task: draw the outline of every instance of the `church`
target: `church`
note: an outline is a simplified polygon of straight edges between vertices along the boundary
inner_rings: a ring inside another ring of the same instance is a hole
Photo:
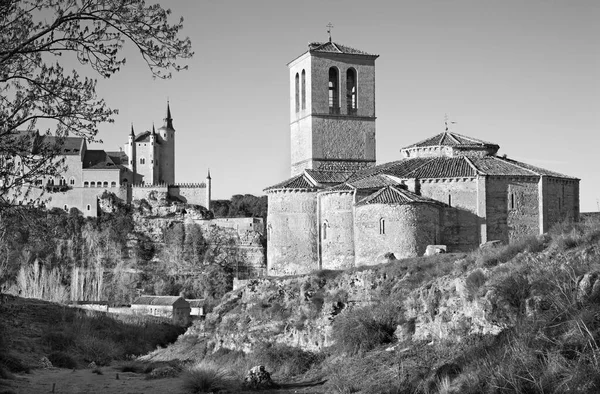
[[[267,273],[276,276],[308,273],[320,269],[343,269],[380,263],[390,253],[399,258],[423,255],[428,245],[446,245],[448,252],[469,251],[488,241],[499,240],[506,243],[546,232],[556,223],[566,220],[577,220],[579,216],[579,179],[499,156],[497,144],[458,134],[448,128],[402,148],[397,161],[376,165],[375,62],[378,56],[330,41],[322,43],[310,43],[307,51],[289,63],[291,134],[291,178],[265,189],[268,196],[267,237]]]
[[[130,203],[134,200],[144,198],[153,190],[167,194],[172,199],[191,204],[201,205],[209,210],[211,197],[211,178],[209,172],[205,182],[189,184],[176,184],[175,179],[175,131],[169,103],[168,102],[163,126],[156,130],[154,126],[149,130],[136,134],[132,126],[123,150],[111,151],[88,149],[85,137],[63,137],[58,142],[54,136],[40,136],[37,132],[33,135],[31,144],[34,148],[43,144],[60,146],[60,156],[67,168],[59,177],[46,177],[36,180],[27,197],[32,202],[39,201],[48,208],[60,208],[68,211],[72,208],[77,208],[86,216],[97,216],[100,212],[98,201],[103,192],[112,192],[123,202]]]

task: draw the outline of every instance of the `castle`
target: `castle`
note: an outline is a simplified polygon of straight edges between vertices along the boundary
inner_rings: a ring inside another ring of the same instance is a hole
[[[444,244],[450,252],[471,250],[488,241],[497,240],[508,242],[545,232],[553,225],[563,220],[577,220],[579,213],[579,179],[540,168],[497,155],[499,145],[455,133],[448,130],[403,148],[398,161],[376,165],[375,112],[375,62],[377,56],[330,41],[323,43],[310,43],[306,52],[289,63],[291,131],[291,178],[265,189],[268,196],[267,239],[267,270],[270,275],[302,274],[318,269],[341,269],[380,263],[383,257],[392,253],[398,258],[422,255],[428,245]]]
[[[54,136],[40,136],[37,132],[33,136],[32,146],[59,144],[61,150],[60,155],[66,166],[60,177],[46,177],[38,179],[27,197],[33,202],[38,199],[48,208],[56,207],[66,210],[77,208],[86,216],[97,216],[99,212],[98,199],[105,191],[113,193],[123,201],[129,204],[132,200],[145,198],[152,190],[167,193],[169,197],[186,203],[200,205],[209,209],[211,198],[211,178],[209,172],[205,182],[196,184],[175,184],[175,131],[169,103],[168,104],[163,126],[156,130],[153,126],[151,131],[145,131],[136,135],[132,125],[125,148],[118,151],[109,151],[88,149],[85,137],[63,137],[58,142]]]

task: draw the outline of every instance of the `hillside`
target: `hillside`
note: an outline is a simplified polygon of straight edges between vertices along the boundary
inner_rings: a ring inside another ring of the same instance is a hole
[[[303,276],[249,280],[244,287],[227,294],[204,322],[196,323],[174,345],[146,356],[148,360],[188,359],[201,357],[225,367],[241,369],[252,363],[262,362],[280,379],[319,379],[327,381],[321,392],[408,393],[494,393],[513,392],[534,393],[597,392],[600,388],[599,364],[600,316],[600,223],[591,221],[586,223],[559,226],[549,234],[511,245],[479,250],[469,254],[436,256],[394,261],[379,266],[345,271],[322,271]]]

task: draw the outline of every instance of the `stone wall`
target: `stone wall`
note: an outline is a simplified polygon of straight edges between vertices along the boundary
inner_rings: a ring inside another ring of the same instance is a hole
[[[310,117],[305,117],[294,122],[290,125],[291,137],[291,177],[302,173],[305,168],[312,169],[311,163],[307,163],[313,156],[312,123]]]
[[[132,200],[139,200],[144,199],[148,200],[149,195],[152,191],[156,192],[153,194],[160,197],[160,199],[164,199],[168,194],[168,188],[166,184],[161,185],[147,185],[149,186],[141,185],[136,185],[131,188],[131,196]]]
[[[440,208],[432,204],[418,204],[396,205],[373,204],[360,206],[356,208],[354,228],[356,251],[355,266],[380,264],[387,253],[393,253],[396,258],[414,257],[422,255],[425,251],[427,245],[436,243],[439,238]],[[381,219],[385,220],[382,226]]]
[[[542,177],[543,213],[543,226],[546,231],[550,230],[554,225],[563,221],[574,221],[578,220],[579,214],[579,180],[564,179],[549,177]]]
[[[434,243],[448,245],[448,252],[472,250],[480,244],[480,220],[477,214],[477,182],[475,178],[454,178],[449,179],[421,180],[417,187],[421,195],[438,201],[447,205],[443,211],[441,235]]]
[[[55,191],[57,192],[44,192],[42,195],[40,189],[32,189],[32,198],[36,198],[33,196],[38,196],[48,209],[53,208],[65,209],[67,211],[74,207],[80,210],[84,216],[94,217],[99,215],[98,199],[105,191],[113,193],[121,200],[126,201],[127,195],[127,188],[123,187],[93,188],[74,187],[65,192]]]
[[[199,184],[188,184],[168,186],[168,190],[169,196],[177,198],[183,202],[189,204],[193,204],[202,206],[208,209],[209,205],[207,190],[206,184],[203,183]]]
[[[286,191],[270,191],[268,195],[267,238],[269,246],[267,250],[267,267],[269,275],[285,275],[306,273],[319,268],[318,259],[318,233],[316,211],[317,197],[316,192]]]
[[[341,193],[328,193],[319,195],[320,225],[320,236],[321,258],[322,269],[344,269],[353,267],[355,258],[353,225],[354,217],[354,196],[352,192],[345,192]]]
[[[538,182],[539,177],[496,177],[488,176],[486,184],[486,197],[487,201],[486,210],[488,240],[500,240],[507,243],[532,235],[536,235],[540,233],[539,223]]]

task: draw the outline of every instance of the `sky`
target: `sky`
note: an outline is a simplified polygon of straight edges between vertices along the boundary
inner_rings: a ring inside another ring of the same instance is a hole
[[[376,123],[377,163],[399,160],[401,148],[444,131],[444,114],[454,121],[453,132],[500,144],[499,154],[581,179],[581,212],[600,211],[600,184],[597,152],[600,141],[600,0],[472,0],[359,1],[351,0],[316,1],[258,0],[165,0],[159,4],[172,10],[173,18],[184,16],[184,34],[191,38],[195,56],[187,62],[189,70],[173,74],[172,80],[155,80],[132,45],[125,48],[127,64],[118,75],[98,81],[97,93],[113,108],[120,109],[114,123],[100,126],[101,145],[91,145],[96,149],[116,150],[126,142],[132,122],[137,133],[162,125],[168,98],[176,131],[176,182],[203,182],[210,167],[214,199],[226,199],[235,194],[263,195],[263,189],[290,177],[290,131],[288,62],[305,52],[309,42],[328,40],[326,24],[333,23],[332,41],[381,56],[376,61]]]

